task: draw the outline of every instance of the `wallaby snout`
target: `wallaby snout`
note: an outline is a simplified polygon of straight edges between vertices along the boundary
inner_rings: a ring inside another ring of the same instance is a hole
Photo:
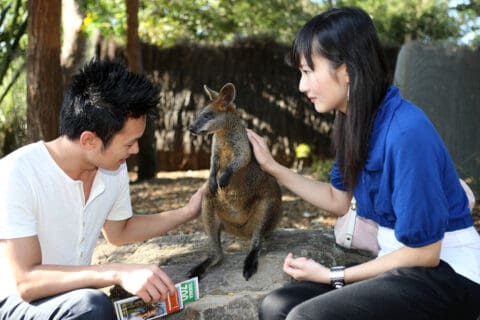
[[[199,130],[202,128],[199,128],[195,123],[189,126],[189,130],[192,134],[196,135],[200,135],[202,136],[207,134],[209,132],[206,130]]]
[[[281,193],[279,185],[274,178],[261,170],[252,152],[245,127],[236,112],[236,108],[233,102],[236,94],[234,84],[228,83],[218,92],[212,90],[205,86],[205,90],[211,101],[199,114],[189,129],[194,134],[204,134],[213,133],[210,173],[208,181],[209,187],[202,200],[202,218],[205,230],[209,239],[209,253],[208,258],[190,270],[188,274],[189,278],[197,275],[200,279],[210,268],[221,262],[223,258],[223,251],[221,247],[221,234],[222,230],[237,236],[251,240],[250,250],[244,261],[243,276],[247,281],[257,270],[259,253],[264,237],[274,229],[281,217]]]

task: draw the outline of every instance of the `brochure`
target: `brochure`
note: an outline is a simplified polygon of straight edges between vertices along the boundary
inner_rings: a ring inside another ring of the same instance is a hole
[[[118,320],[147,320],[160,318],[183,309],[185,304],[198,300],[199,298],[198,278],[196,277],[176,284],[177,291],[168,297],[165,301],[161,301],[153,303],[146,303],[140,298],[136,296],[116,301],[114,303],[115,308]]]

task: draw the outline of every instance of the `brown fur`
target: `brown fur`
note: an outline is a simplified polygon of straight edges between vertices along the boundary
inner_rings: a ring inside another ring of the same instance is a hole
[[[190,128],[191,133],[203,135],[213,134],[211,163],[209,181],[209,186],[202,200],[202,218],[205,230],[209,237],[209,246],[210,250],[208,258],[197,266],[190,270],[189,275],[201,277],[209,268],[219,263],[223,257],[223,251],[221,247],[221,234],[222,230],[242,238],[251,239],[250,250],[244,262],[243,275],[247,281],[257,270],[259,252],[264,237],[276,227],[281,214],[281,193],[279,185],[273,177],[262,171],[256,161],[249,143],[245,127],[236,112],[236,108],[233,103],[235,96],[235,87],[228,82],[218,93],[205,86],[205,90],[210,97],[211,101],[199,114]]]

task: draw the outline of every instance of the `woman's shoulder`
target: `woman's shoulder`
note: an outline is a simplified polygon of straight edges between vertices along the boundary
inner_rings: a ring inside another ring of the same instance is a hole
[[[428,139],[438,136],[438,134],[433,124],[423,110],[407,100],[403,100],[400,106],[395,110],[389,130],[389,134],[390,138],[395,140],[405,138],[416,138],[420,139],[424,137]]]

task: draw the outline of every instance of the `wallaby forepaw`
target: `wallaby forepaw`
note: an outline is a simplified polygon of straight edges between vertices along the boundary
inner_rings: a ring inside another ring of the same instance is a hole
[[[215,180],[214,179],[210,179],[209,182],[209,187],[210,191],[214,196],[217,192],[218,188],[218,186]]]
[[[231,169],[228,169],[224,171],[220,177],[219,181],[219,185],[222,189],[226,187],[228,185],[233,172],[232,171]]]

